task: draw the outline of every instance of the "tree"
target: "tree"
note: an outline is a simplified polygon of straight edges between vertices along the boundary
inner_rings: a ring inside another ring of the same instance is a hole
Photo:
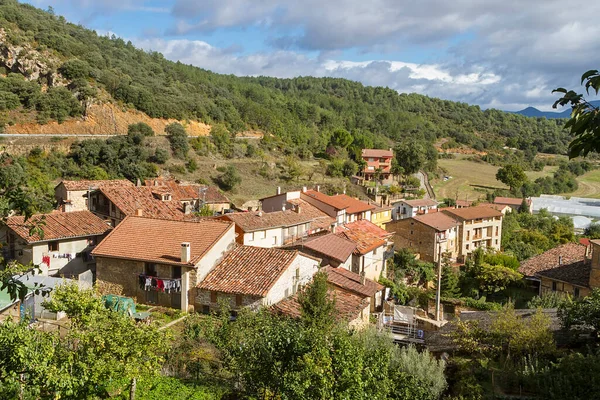
[[[330,141],[330,145],[344,149],[351,145],[353,141],[352,135],[346,130],[341,128],[335,130],[332,135]]]
[[[211,127],[210,135],[213,143],[219,152],[225,157],[230,157],[232,150],[232,136],[225,126],[221,124],[216,124]]]
[[[327,274],[324,272],[319,272],[313,276],[312,282],[305,287],[298,295],[298,303],[300,304],[302,312],[302,320],[309,328],[321,331],[326,331],[330,330],[335,319],[335,299],[330,299],[329,294],[329,287],[327,281]]]
[[[150,137],[155,135],[155,133],[152,128],[147,124],[143,122],[141,122],[134,124],[130,124],[128,127],[128,134],[139,133],[146,137]]]
[[[586,156],[591,151],[596,152],[600,151],[600,110],[589,102],[580,94],[578,94],[572,90],[567,91],[565,88],[557,88],[552,93],[561,93],[564,95],[553,104],[553,108],[557,108],[557,104],[562,106],[569,105],[572,107],[571,117],[564,127],[570,130],[571,135],[576,136],[569,145],[569,157],[574,158],[581,155]],[[597,95],[600,89],[600,74],[598,70],[589,70],[582,75],[581,80],[581,84],[585,83],[586,93],[589,95],[591,89]]]
[[[518,189],[527,181],[527,177],[523,170],[521,166],[516,164],[508,164],[498,170],[496,174],[496,179],[510,187],[510,191],[514,191]]]
[[[231,191],[243,181],[236,167],[230,164],[226,168],[219,178],[218,177],[217,182],[223,190]]]
[[[425,166],[426,161],[426,154],[425,150],[421,144],[415,141],[406,141],[399,145],[394,150],[398,167],[396,167],[395,172],[400,172],[399,168],[402,168],[405,174],[411,175],[417,172]]]
[[[600,289],[596,288],[587,297],[570,302],[566,302],[561,305],[558,312],[559,317],[563,326],[567,329],[591,329],[596,337],[597,339],[600,331]]]
[[[82,60],[76,59],[71,59],[62,64],[57,70],[66,78],[70,80],[81,78],[88,78],[90,73],[90,67],[88,63]]]
[[[187,134],[184,127],[178,123],[173,123],[166,126],[165,130],[168,139],[170,143],[171,149],[175,157],[182,159],[185,158],[189,150],[189,146]]]
[[[457,273],[453,269],[450,265],[444,265],[442,269],[441,290],[441,297],[456,298],[460,297],[459,277]]]
[[[584,232],[584,236],[589,238],[592,239],[600,239],[600,224],[598,223],[592,223],[586,228]]]
[[[511,284],[520,281],[523,277],[520,273],[508,267],[497,265],[493,265],[486,263],[482,263],[480,267],[475,267],[473,273],[475,278],[479,283],[479,289],[486,293],[495,293],[503,290]]]

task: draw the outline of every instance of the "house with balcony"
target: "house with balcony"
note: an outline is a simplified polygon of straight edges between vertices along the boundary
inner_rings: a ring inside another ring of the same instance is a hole
[[[134,187],[133,183],[125,179],[120,180],[63,180],[54,188],[55,198],[61,210],[65,212],[89,210],[88,203],[88,193],[96,190],[100,187]]]
[[[393,213],[393,207],[385,205],[375,205],[375,209],[371,210],[371,222],[381,228],[385,230],[387,224],[393,221],[392,215]]]
[[[387,150],[377,149],[362,149],[361,156],[365,164],[364,169],[360,172],[365,181],[375,181],[379,175],[379,180],[385,183],[392,183],[392,173],[391,171],[392,161],[394,154],[392,149]]]
[[[107,223],[89,211],[75,211],[71,212],[55,212],[47,214],[36,214],[26,220],[24,216],[15,216],[7,218],[5,222],[0,228],[0,241],[7,244],[2,249],[4,258],[8,260],[15,260],[22,264],[32,264],[40,267],[42,275],[49,276],[55,276],[76,277],[86,272],[95,270],[95,262],[90,253],[111,229]]]
[[[235,313],[242,308],[257,310],[261,307],[275,304],[286,298],[292,296],[304,285],[310,282],[313,276],[318,270],[321,260],[307,255],[295,250],[288,250],[247,246],[239,246],[229,253],[197,286],[196,305],[205,313],[218,310],[220,302],[227,302]]]
[[[446,209],[442,212],[451,217],[459,222],[458,249],[459,259],[464,261],[467,256],[475,250],[480,247],[488,248],[500,251],[501,241],[503,213],[494,208],[486,206],[475,206],[473,207],[450,209]]]
[[[180,309],[184,311],[194,310],[197,296],[197,286],[236,245],[234,223],[215,219],[204,219],[197,222],[170,220],[131,216],[126,218],[91,252],[96,260],[96,269],[97,289],[103,294],[115,294],[134,298],[137,303],[152,304]]]
[[[391,205],[393,206],[392,215],[393,220],[398,220],[407,218],[411,218],[416,216],[426,214],[432,212],[436,212],[438,208],[438,204],[437,201],[430,199],[421,199],[407,200],[403,199],[395,202]]]
[[[307,235],[330,229],[335,220],[309,203],[296,198],[292,209],[286,209],[281,211],[267,212],[260,211],[232,213],[217,217],[222,220],[234,222],[237,236],[237,244],[265,248],[279,247],[289,244]]]
[[[172,191],[166,187],[158,187],[132,186],[101,186],[97,189],[89,192],[89,210],[99,217],[109,222],[114,227],[116,226],[128,216],[140,216],[152,218],[157,218],[177,220],[181,220],[185,218],[185,210],[183,205],[178,201],[173,198]]]
[[[397,248],[409,248],[413,253],[418,254],[420,259],[424,261],[436,263],[445,254],[452,260],[456,260],[458,255],[459,239],[458,241],[460,222],[450,216],[440,212],[418,215],[411,218],[398,220],[388,224],[386,228],[389,232],[393,232],[392,240]]]

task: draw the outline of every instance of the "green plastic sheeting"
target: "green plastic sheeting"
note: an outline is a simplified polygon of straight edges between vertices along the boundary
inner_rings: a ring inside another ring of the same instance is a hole
[[[129,316],[133,316],[136,312],[135,303],[132,298],[115,295],[110,294],[102,296],[102,300],[104,301],[105,307],[112,310]]]

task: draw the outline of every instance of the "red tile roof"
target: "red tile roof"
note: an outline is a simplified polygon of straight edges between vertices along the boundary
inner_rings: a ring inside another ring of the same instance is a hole
[[[430,213],[414,216],[414,220],[431,227],[441,232],[460,225],[458,221],[446,214],[437,212],[438,213]]]
[[[591,242],[589,238],[580,238],[579,241],[580,244],[585,246],[587,246],[585,247],[590,246]]]
[[[496,197],[494,200],[494,204],[499,204],[515,206],[519,206],[522,204],[523,200],[522,198],[500,197]],[[527,200],[527,204],[531,204],[531,200]]]
[[[216,244],[229,229],[233,229],[233,223],[215,220],[203,220],[198,222],[180,221],[139,217],[127,217],[93,250],[92,255],[100,257],[126,259],[177,265],[196,265],[204,255],[208,251]],[[191,255],[190,262],[186,264],[181,262],[181,245],[185,242],[189,242]]]
[[[308,190],[308,191],[301,193],[301,196],[306,196],[321,202],[330,206],[337,210],[345,210],[348,206],[343,200],[334,198],[323,193],[312,190]]]
[[[501,212],[493,208],[486,206],[476,206],[474,207],[460,208],[456,209],[452,209],[444,210],[444,214],[445,213],[454,217],[457,217],[463,220],[471,220],[485,218],[502,217],[503,215]]]
[[[376,206],[362,201],[351,197],[345,194],[338,194],[340,195],[330,196],[333,199],[340,202],[340,204],[344,204],[346,209],[346,213],[349,214],[361,213],[367,211],[376,209]]]
[[[184,211],[180,203],[177,200],[163,201],[154,197],[152,191],[152,187],[140,187],[133,186],[129,187],[100,187],[99,190],[118,208],[126,215],[131,216],[136,215],[136,210],[141,209],[143,217],[180,220],[184,218]]]
[[[354,251],[354,254],[363,255],[368,253],[379,247],[386,245],[386,241],[379,236],[368,231],[362,230],[360,226],[356,225],[348,224],[347,225],[340,227],[340,232],[336,234],[355,243],[357,247]],[[388,237],[391,233],[384,231]]]
[[[111,228],[104,221],[89,211],[74,211],[74,212],[39,214],[34,215],[27,220],[22,216],[15,216],[7,218],[6,225],[28,243],[47,241],[69,238],[101,235],[107,233]],[[43,232],[43,238],[37,234],[30,235],[30,231],[33,226],[39,226]]]
[[[119,180],[64,180],[57,185],[63,184],[67,190],[72,191],[85,191],[90,189],[96,189],[100,187],[134,186],[134,184],[128,180],[124,179]]]
[[[564,265],[579,262],[585,260],[586,247],[575,243],[567,243],[530,258],[521,263],[519,270],[523,275],[529,276],[533,276],[542,271],[555,268],[559,265],[559,260]]]
[[[299,212],[292,210],[278,211],[269,213],[260,211],[252,212],[242,212],[227,214],[219,218],[230,220],[234,222],[245,232],[251,232],[270,228],[296,226],[301,224],[310,223],[310,229],[327,229],[335,220],[315,207],[304,201],[300,206]]]
[[[413,207],[425,207],[423,206],[430,207],[437,206],[438,202],[434,200],[430,199],[417,199],[413,200],[403,200],[401,201]]]
[[[328,234],[309,237],[307,241],[302,242],[302,246],[306,248],[314,251],[327,257],[343,263],[350,257],[356,248],[356,244],[344,237],[342,237],[332,233],[328,233]]]
[[[347,229],[360,231],[369,233],[380,238],[384,239],[389,237],[394,234],[383,229],[369,221],[364,219],[350,223],[343,225]]]
[[[247,246],[240,246],[229,253],[207,276],[198,286],[199,289],[235,294],[241,294],[261,297],[265,297],[271,288],[300,253],[294,250],[285,250],[273,248],[263,248]]]
[[[392,150],[374,149],[363,149],[361,153],[362,157],[386,158],[391,158],[395,155],[394,154]]]
[[[210,204],[229,203],[229,199],[225,195],[221,193],[217,187],[204,185],[192,184],[182,184],[172,179],[156,178],[158,179],[145,180],[145,185],[154,189],[161,188],[168,188],[174,200],[180,201],[189,200],[203,199],[206,203]]]
[[[384,286],[372,280],[365,278],[364,284],[361,283],[361,276],[358,274],[343,268],[336,268],[329,266],[324,269],[328,276],[328,282],[345,290],[347,290],[366,297],[372,297],[378,292],[384,289]]]
[[[335,288],[331,288],[328,292],[330,299],[335,299],[336,319],[340,320],[351,321],[358,318],[360,314],[369,304],[369,298],[364,297],[350,293],[346,291]],[[301,315],[301,308],[296,295],[295,295],[272,306],[271,310],[276,314],[285,315],[294,318],[299,318]]]

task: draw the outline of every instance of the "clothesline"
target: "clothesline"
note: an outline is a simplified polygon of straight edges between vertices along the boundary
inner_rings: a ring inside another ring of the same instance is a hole
[[[177,293],[181,292],[181,278],[161,278],[153,276],[149,276],[144,274],[139,274],[138,279],[139,285],[142,290],[149,291],[158,291],[168,293]]]

